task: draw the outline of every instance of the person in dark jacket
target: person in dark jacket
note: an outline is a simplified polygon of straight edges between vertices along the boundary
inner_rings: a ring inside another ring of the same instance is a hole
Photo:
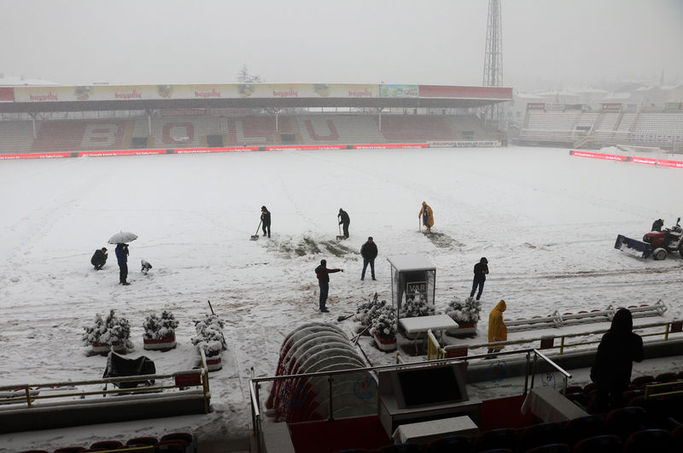
[[[652,225],[651,231],[656,231],[661,232],[664,223],[662,218],[655,220]]]
[[[271,233],[270,229],[271,225],[271,214],[265,206],[261,206],[261,218],[263,235],[269,238],[271,237]]]
[[[602,336],[590,374],[591,379],[597,386],[597,392],[596,409],[600,412],[606,412],[611,409],[623,407],[622,394],[628,388],[631,380],[632,366],[633,361],[639,362],[643,361],[643,342],[640,336],[632,332],[633,325],[632,314],[628,309],[620,308],[615,314],[609,331]]]
[[[326,301],[328,296],[329,286],[329,273],[344,272],[344,269],[328,269],[326,266],[326,260],[322,259],[320,264],[315,270],[319,283],[320,291],[319,304],[319,308],[321,312],[326,312],[330,311],[326,308]]]
[[[368,264],[370,265],[371,270],[371,274],[372,280],[376,280],[375,276],[374,261],[378,254],[378,249],[376,245],[373,240],[373,237],[368,237],[367,242],[363,244],[360,250],[361,255],[363,258],[363,267],[362,271],[361,280],[364,280],[364,278]]]
[[[127,263],[127,259],[129,254],[128,245],[123,243],[118,243],[115,249],[115,253],[117,258],[118,265],[120,270],[120,284],[125,285],[131,284],[127,282],[128,268]]]
[[[338,215],[339,225],[342,225],[344,237],[348,239],[349,237],[349,232],[350,218],[347,212],[340,208],[339,211]]]
[[[104,247],[95,251],[91,259],[91,264],[94,266],[95,270],[101,270],[106,262],[108,255],[107,249]]]
[[[482,257],[479,263],[475,264],[473,271],[474,275],[471,293],[469,297],[473,297],[478,287],[478,292],[475,300],[480,300],[481,295],[483,291],[486,276],[489,272],[488,266],[488,262],[486,258]]]

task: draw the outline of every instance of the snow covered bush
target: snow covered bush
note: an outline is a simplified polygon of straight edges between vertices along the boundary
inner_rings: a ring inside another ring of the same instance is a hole
[[[424,296],[420,294],[416,294],[407,297],[405,302],[401,305],[400,317],[405,318],[425,316],[434,315],[435,311],[433,305],[429,304]]]
[[[160,340],[174,337],[176,328],[178,327],[179,323],[175,318],[173,314],[164,310],[160,317],[155,313],[148,315],[142,325],[144,329],[143,338],[147,340]]]
[[[375,315],[371,321],[371,328],[370,330],[371,334],[386,338],[390,338],[395,337],[397,325],[397,316],[396,309],[391,306],[385,305],[375,311]]]
[[[476,323],[480,320],[481,302],[471,297],[468,298],[463,301],[456,297],[454,297],[448,305],[446,312],[446,314],[459,324],[471,324]]]
[[[355,318],[357,320],[361,323],[362,326],[371,326],[372,322],[372,319],[376,316],[376,312],[386,305],[386,300],[379,301],[377,292],[375,293],[372,299],[362,303],[358,306]]]
[[[215,314],[207,314],[204,319],[194,320],[196,332],[196,336],[191,339],[192,343],[199,348],[203,349],[207,357],[215,356],[228,348],[222,331],[224,324],[222,320]]]
[[[104,319],[101,314],[97,313],[92,325],[84,327],[84,332],[82,339],[86,345],[104,344],[109,345],[120,345],[126,349],[133,349],[132,343],[129,339],[130,335],[130,322],[125,318],[119,317],[115,314],[115,310],[112,309]]]

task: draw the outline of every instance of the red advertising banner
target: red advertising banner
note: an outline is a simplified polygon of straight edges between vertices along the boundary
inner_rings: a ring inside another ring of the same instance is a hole
[[[618,161],[626,161],[630,159],[629,156],[619,155],[614,155],[597,153],[587,152],[572,150],[569,154],[578,157],[593,158],[598,159]]]
[[[493,99],[512,100],[512,87],[488,87],[466,86],[451,86],[429,85],[419,85],[419,96],[430,98],[452,98],[475,99]]]
[[[602,111],[615,111],[617,112],[622,110],[623,104],[621,103],[605,103],[601,104]]]
[[[402,148],[427,148],[430,146],[426,143],[422,144],[400,144],[392,143],[390,144],[369,144],[353,145],[353,149],[381,149]]]
[[[74,157],[71,152],[63,152],[61,153],[38,153],[16,154],[0,154],[0,160],[12,160],[35,159],[48,159],[63,158]]]
[[[13,102],[14,100],[14,91],[12,87],[0,87],[0,102]]]
[[[545,103],[527,103],[527,110],[545,110]]]
[[[261,148],[257,146],[250,147],[228,147],[206,148],[197,148],[177,149],[173,150],[173,154],[187,154],[210,153],[229,152],[252,151],[257,151]]]

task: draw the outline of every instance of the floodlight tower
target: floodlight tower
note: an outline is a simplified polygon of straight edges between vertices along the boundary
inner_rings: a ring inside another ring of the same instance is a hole
[[[502,36],[502,21],[500,0],[489,0],[488,11],[487,29],[485,53],[483,79],[483,86],[503,86],[503,80]],[[503,113],[502,108],[497,104],[484,108],[483,112],[485,120],[494,124],[498,127],[502,127],[502,121]]]

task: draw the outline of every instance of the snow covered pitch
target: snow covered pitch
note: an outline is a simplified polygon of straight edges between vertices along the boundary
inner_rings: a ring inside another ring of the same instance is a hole
[[[143,354],[153,359],[160,374],[190,367],[194,359],[192,320],[208,312],[207,299],[224,320],[229,349],[223,370],[211,374],[212,402],[216,411],[208,416],[182,417],[161,427],[147,421],[123,424],[99,434],[95,428],[0,436],[0,452],[48,445],[63,446],[83,439],[108,438],[116,431],[128,437],[182,429],[209,436],[242,437],[250,425],[247,385],[251,367],[258,376],[273,374],[283,336],[299,324],[312,320],[333,322],[375,292],[387,300],[391,294],[388,255],[427,254],[437,267],[436,308],[443,310],[452,296],[469,296],[473,264],[486,255],[490,270],[482,298],[485,314],[501,299],[507,300],[507,318],[605,307],[610,304],[654,303],[660,298],[669,306],[668,318],[681,317],[682,260],[676,255],[664,261],[640,260],[613,248],[617,233],[639,238],[656,218],[663,218],[667,226],[683,215],[683,170],[571,157],[567,150],[513,147],[497,149],[362,150],[261,152],[0,162],[0,385],[101,378],[105,358],[88,355],[80,339],[85,323],[112,308],[132,322],[133,358]],[[177,332],[178,348],[169,354],[142,350],[142,323],[147,313],[171,310],[180,323]],[[120,286],[113,246],[104,269],[96,272],[89,263],[91,254],[119,230],[132,231],[140,237],[130,244],[129,287]],[[313,271],[321,259],[346,271],[331,275],[328,314],[317,311],[317,282]],[[362,262],[358,249],[372,235],[380,250],[376,263],[377,281],[360,281]],[[425,201],[434,209],[433,238],[418,233],[420,202]],[[248,239],[256,231],[262,204],[272,212],[272,238]],[[337,214],[342,207],[351,217],[350,240],[338,242]],[[146,276],[138,271],[141,258],[155,264]],[[352,319],[341,324],[351,331]]]

